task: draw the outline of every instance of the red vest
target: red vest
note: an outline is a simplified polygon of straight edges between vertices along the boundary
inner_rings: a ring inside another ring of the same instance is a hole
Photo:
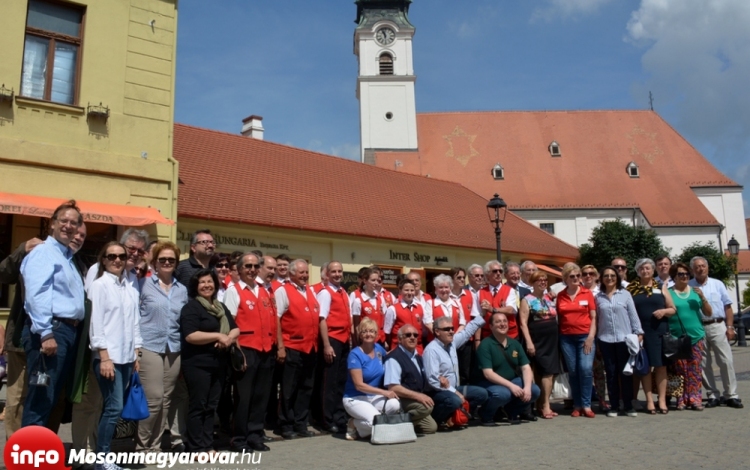
[[[283,283],[274,278],[271,282],[271,286],[273,291],[275,292],[277,289],[286,284],[288,284],[288,282]]]
[[[479,299],[480,305],[483,300],[489,300],[493,308],[498,309],[504,307],[507,299],[512,290],[510,286],[503,284],[493,298],[491,294],[490,286],[488,285],[484,286],[479,292]],[[507,336],[514,339],[518,339],[518,329],[516,319],[516,315],[510,314],[506,314],[509,327]],[[491,312],[485,312],[485,324],[482,328],[481,337],[485,338],[491,335],[490,322]]]
[[[294,284],[290,282],[283,285],[289,301],[289,309],[281,316],[281,327],[284,346],[304,353],[308,353],[317,349],[317,345],[319,333],[319,306],[311,288],[306,286],[306,298],[299,292]]]
[[[386,308],[392,306],[394,303],[395,296],[391,292],[384,289],[382,289],[379,295],[382,299],[386,307]]]
[[[419,333],[417,345],[417,350],[420,355],[423,351],[422,340],[422,335],[423,307],[417,302],[415,301],[411,304],[415,307],[413,308],[404,307],[400,301],[392,307],[395,309],[395,318],[391,333],[391,341],[390,350],[395,349],[398,345],[398,332],[402,326],[409,324],[415,327]]]
[[[313,290],[316,295],[320,293],[326,286],[323,282],[321,282],[314,284],[312,287]]]
[[[329,337],[333,338],[344,343],[349,341],[351,329],[351,316],[350,307],[346,291],[342,286],[337,292],[329,286],[324,287],[329,293],[331,297],[331,301],[329,313],[326,322]]]
[[[459,307],[455,303],[455,301],[452,301],[452,324],[454,328],[454,331],[457,331],[460,326],[460,311]],[[443,307],[435,304],[435,300],[432,300],[431,303],[433,315],[433,325],[437,319],[445,316],[445,313]]]
[[[269,353],[277,341],[277,315],[270,297],[263,286],[258,286],[258,298],[248,289],[242,289],[238,283],[233,286],[237,290],[240,300],[235,320],[240,332],[238,341],[241,346]]]
[[[362,299],[363,290],[357,290],[355,293],[355,298],[361,303],[360,321],[364,318],[370,318],[377,324],[379,332],[377,342],[381,343],[385,343],[384,322],[385,318],[382,307],[382,299],[380,295],[375,294],[376,305],[374,308],[369,301]]]
[[[473,308],[474,302],[474,297],[472,293],[469,289],[462,289],[461,293],[457,299],[463,309],[464,318],[467,325],[471,320],[471,313]]]

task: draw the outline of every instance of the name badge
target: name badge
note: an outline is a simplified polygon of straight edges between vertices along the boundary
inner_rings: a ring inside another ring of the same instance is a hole
[[[588,306],[588,301],[586,300],[581,300],[580,302],[579,300],[579,305],[582,306]]]
[[[652,292],[654,294],[660,294],[662,293],[661,289],[653,289]]]

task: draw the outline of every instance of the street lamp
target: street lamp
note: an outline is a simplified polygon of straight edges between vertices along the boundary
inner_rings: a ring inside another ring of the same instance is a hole
[[[507,212],[507,205],[503,199],[496,193],[492,199],[490,199],[487,205],[487,209],[490,221],[495,227],[496,243],[496,252],[497,260],[502,263],[501,238],[501,228],[504,222]]]
[[[737,299],[737,310],[738,314],[737,316],[738,320],[736,323],[736,330],[738,342],[738,346],[747,347],[744,322],[742,321],[740,297],[740,288],[738,276],[738,264],[737,266],[740,244],[733,235],[732,238],[728,242],[728,249],[730,253],[735,259],[735,266],[734,270],[735,280],[735,287]]]

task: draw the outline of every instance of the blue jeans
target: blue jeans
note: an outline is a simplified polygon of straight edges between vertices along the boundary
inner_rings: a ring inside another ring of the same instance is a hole
[[[23,327],[21,339],[26,355],[27,369],[27,375],[29,382],[28,392],[24,404],[22,420],[22,426],[34,425],[47,426],[50,414],[57,403],[60,396],[68,379],[73,376],[78,341],[78,328],[58,320],[52,319],[52,332],[57,345],[56,355],[48,356],[41,353],[41,338],[39,334],[31,333],[29,319]],[[32,374],[45,370],[49,377],[48,386],[39,386],[31,383]]]
[[[589,354],[584,354],[584,343],[589,335],[585,334],[577,335],[559,335],[559,341],[560,347],[568,370],[570,386],[575,408],[579,409],[584,408],[589,409],[591,406],[591,394],[593,383],[593,364],[595,352],[595,344],[592,344],[592,348]]]
[[[531,383],[531,401],[525,402],[511,393],[510,389],[502,385],[495,384],[483,379],[480,385],[487,389],[489,397],[482,410],[481,417],[483,422],[492,422],[496,413],[499,408],[504,407],[508,415],[511,419],[516,418],[522,413],[528,410],[529,406],[537,400],[540,394],[540,388],[535,384]],[[516,385],[523,388],[523,378],[517,377],[510,382]]]
[[[134,367],[134,363],[120,364],[114,364],[114,381],[101,376],[100,371],[101,360],[94,358],[93,365],[95,374],[102,396],[103,404],[102,413],[99,421],[98,430],[98,435],[96,445],[96,452],[110,452],[110,446],[115,430],[118,421],[123,409],[125,396]]]
[[[463,404],[457,393],[446,390],[433,391],[431,396],[434,402],[434,407],[431,415],[438,424],[442,424],[446,422],[457,409]],[[457,387],[457,391],[463,395],[465,399],[469,402],[472,413],[479,406],[484,405],[488,397],[487,391],[480,387],[468,385]]]

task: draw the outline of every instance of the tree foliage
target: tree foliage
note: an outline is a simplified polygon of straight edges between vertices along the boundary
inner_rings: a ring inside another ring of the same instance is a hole
[[[619,219],[612,221],[603,221],[594,229],[588,243],[581,245],[579,249],[580,255],[578,261],[581,266],[590,264],[600,269],[611,264],[612,259],[619,257],[625,259],[629,268],[628,279],[635,277],[634,265],[637,260],[643,258],[649,258],[654,259],[661,254],[668,254],[669,250],[665,248],[655,231],[641,227],[633,227]]]
[[[720,280],[726,284],[730,289],[733,285],[734,275],[735,258],[727,256],[719,250],[714,242],[709,242],[704,244],[697,242],[686,247],[676,260],[689,264],[691,259],[696,256],[701,256],[707,260],[709,267],[709,276]]]
[[[746,281],[745,288],[742,293],[742,307],[744,308],[750,306],[750,281]]]

